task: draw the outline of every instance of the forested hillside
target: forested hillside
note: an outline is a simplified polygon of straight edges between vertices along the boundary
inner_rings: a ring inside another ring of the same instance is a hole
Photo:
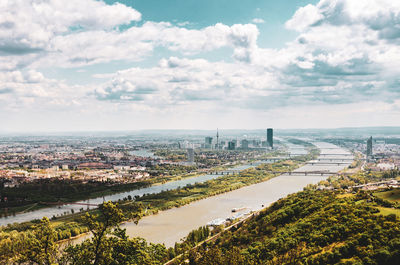
[[[400,264],[400,221],[393,213],[385,216],[379,214],[379,210],[367,200],[367,196],[362,192],[356,195],[345,196],[336,194],[334,192],[310,190],[291,195],[276,202],[270,207],[236,229],[224,232],[220,238],[191,252],[189,256],[190,264],[322,264]]]

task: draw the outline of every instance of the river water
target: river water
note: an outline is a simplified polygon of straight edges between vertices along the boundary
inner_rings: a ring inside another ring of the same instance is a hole
[[[227,193],[207,198],[181,207],[163,211],[155,215],[144,217],[137,226],[131,222],[121,226],[127,229],[127,234],[132,237],[140,236],[151,242],[156,243],[162,243],[169,247],[174,245],[174,243],[180,240],[192,230],[204,225],[213,220],[221,218],[225,219],[232,216],[232,208],[238,208],[245,207],[249,209],[256,210],[268,205],[275,201],[292,193],[300,191],[309,184],[315,184],[327,178],[327,176],[313,175],[306,176],[296,175],[282,175],[261,183],[249,186]],[[328,157],[334,160],[335,159],[349,158],[349,156],[335,155],[334,154],[351,154],[347,151],[342,149],[330,149],[337,147],[328,143],[317,142],[313,143],[321,149],[321,154],[333,154]],[[327,170],[330,172],[338,172],[349,165],[306,165],[294,171],[314,171]],[[299,153],[298,148],[295,153]],[[320,156],[325,158],[328,156]]]

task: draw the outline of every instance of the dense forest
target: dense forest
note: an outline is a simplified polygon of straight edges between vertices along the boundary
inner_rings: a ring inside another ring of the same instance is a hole
[[[369,202],[368,194],[361,192],[357,194],[346,196],[328,191],[308,190],[291,195],[274,203],[270,207],[237,228],[223,233],[215,242],[204,245],[189,255],[190,264],[313,264],[400,264],[400,224],[399,219],[395,214],[381,215],[377,207]]]

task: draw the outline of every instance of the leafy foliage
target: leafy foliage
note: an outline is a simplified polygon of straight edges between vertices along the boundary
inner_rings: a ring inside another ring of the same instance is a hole
[[[376,210],[356,196],[340,198],[332,192],[310,190],[291,195],[275,203],[236,230],[224,232],[215,242],[197,252],[197,257],[191,260],[191,264],[346,264],[400,264],[400,223],[396,216],[384,216],[376,214]],[[231,261],[232,251],[236,247],[236,261]]]

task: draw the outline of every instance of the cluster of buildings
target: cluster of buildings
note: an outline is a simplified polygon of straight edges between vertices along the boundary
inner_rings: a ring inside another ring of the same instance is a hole
[[[249,139],[245,138],[240,141],[237,139],[228,140],[228,141],[224,140],[220,140],[220,137],[218,129],[217,130],[215,142],[214,143],[214,138],[210,136],[206,136],[204,139],[204,143],[199,146],[199,149],[212,150],[226,150],[230,151],[239,150],[247,151],[254,150],[260,150],[273,149],[273,128],[268,128],[266,132],[266,140],[264,141],[261,139]],[[182,163],[183,164],[191,165],[195,164],[194,155],[194,145],[192,144],[191,146],[186,148],[187,152],[187,161]],[[187,142],[186,144],[181,145],[188,146]],[[180,148],[182,146],[179,144]]]
[[[220,150],[239,150],[262,149],[273,149],[273,128],[268,128],[266,132],[266,136],[265,140],[259,139],[248,139],[246,138],[239,141],[238,139],[234,139],[227,141],[219,139],[219,133],[217,129],[216,142],[213,142],[213,137],[207,136],[204,140],[204,144],[200,147],[205,149]]]
[[[116,183],[129,183],[151,177],[147,168],[164,161],[156,157],[145,157],[133,155],[131,151],[136,147],[132,146],[110,143],[101,139],[97,143],[83,142],[73,142],[61,143],[48,141],[48,143],[43,144],[41,139],[40,144],[34,141],[28,142],[28,141],[0,143],[0,184],[4,187],[13,187],[25,182],[38,181],[42,179],[50,179],[54,178],[68,180],[75,180],[84,182],[91,181],[96,181]]]
[[[264,137],[253,139],[245,138],[240,140],[236,139],[227,140],[227,138],[221,139],[218,130],[215,138],[211,137],[200,138],[181,136],[144,137],[143,139],[139,137],[78,137],[20,137],[0,138],[0,185],[14,186],[20,183],[44,179],[54,178],[87,181],[107,181],[124,183],[150,177],[155,174],[151,167],[162,164],[191,166],[196,164],[200,169],[245,159],[254,156],[256,152],[273,148],[273,129],[268,129]],[[153,155],[140,155],[137,150],[152,150],[157,149],[176,150],[177,147],[186,151],[186,159],[169,161]],[[237,150],[234,152],[211,152],[217,150],[226,151]],[[247,152],[239,152],[243,150]]]
[[[76,181],[80,181],[85,184],[89,181],[103,182],[123,184],[124,183],[130,183],[151,177],[149,173],[145,171],[141,171],[134,168],[115,170],[116,169],[108,170],[103,169],[97,170],[78,170],[74,171],[64,170],[56,170],[52,168],[49,169],[29,170],[20,169],[0,170],[0,177],[3,187],[14,187],[25,182],[31,182],[46,179],[72,180]]]
[[[387,170],[400,169],[400,145],[396,144],[388,144],[383,140],[374,141],[372,137],[369,137],[366,143],[366,161],[370,163],[369,168],[374,171],[383,171]]]

